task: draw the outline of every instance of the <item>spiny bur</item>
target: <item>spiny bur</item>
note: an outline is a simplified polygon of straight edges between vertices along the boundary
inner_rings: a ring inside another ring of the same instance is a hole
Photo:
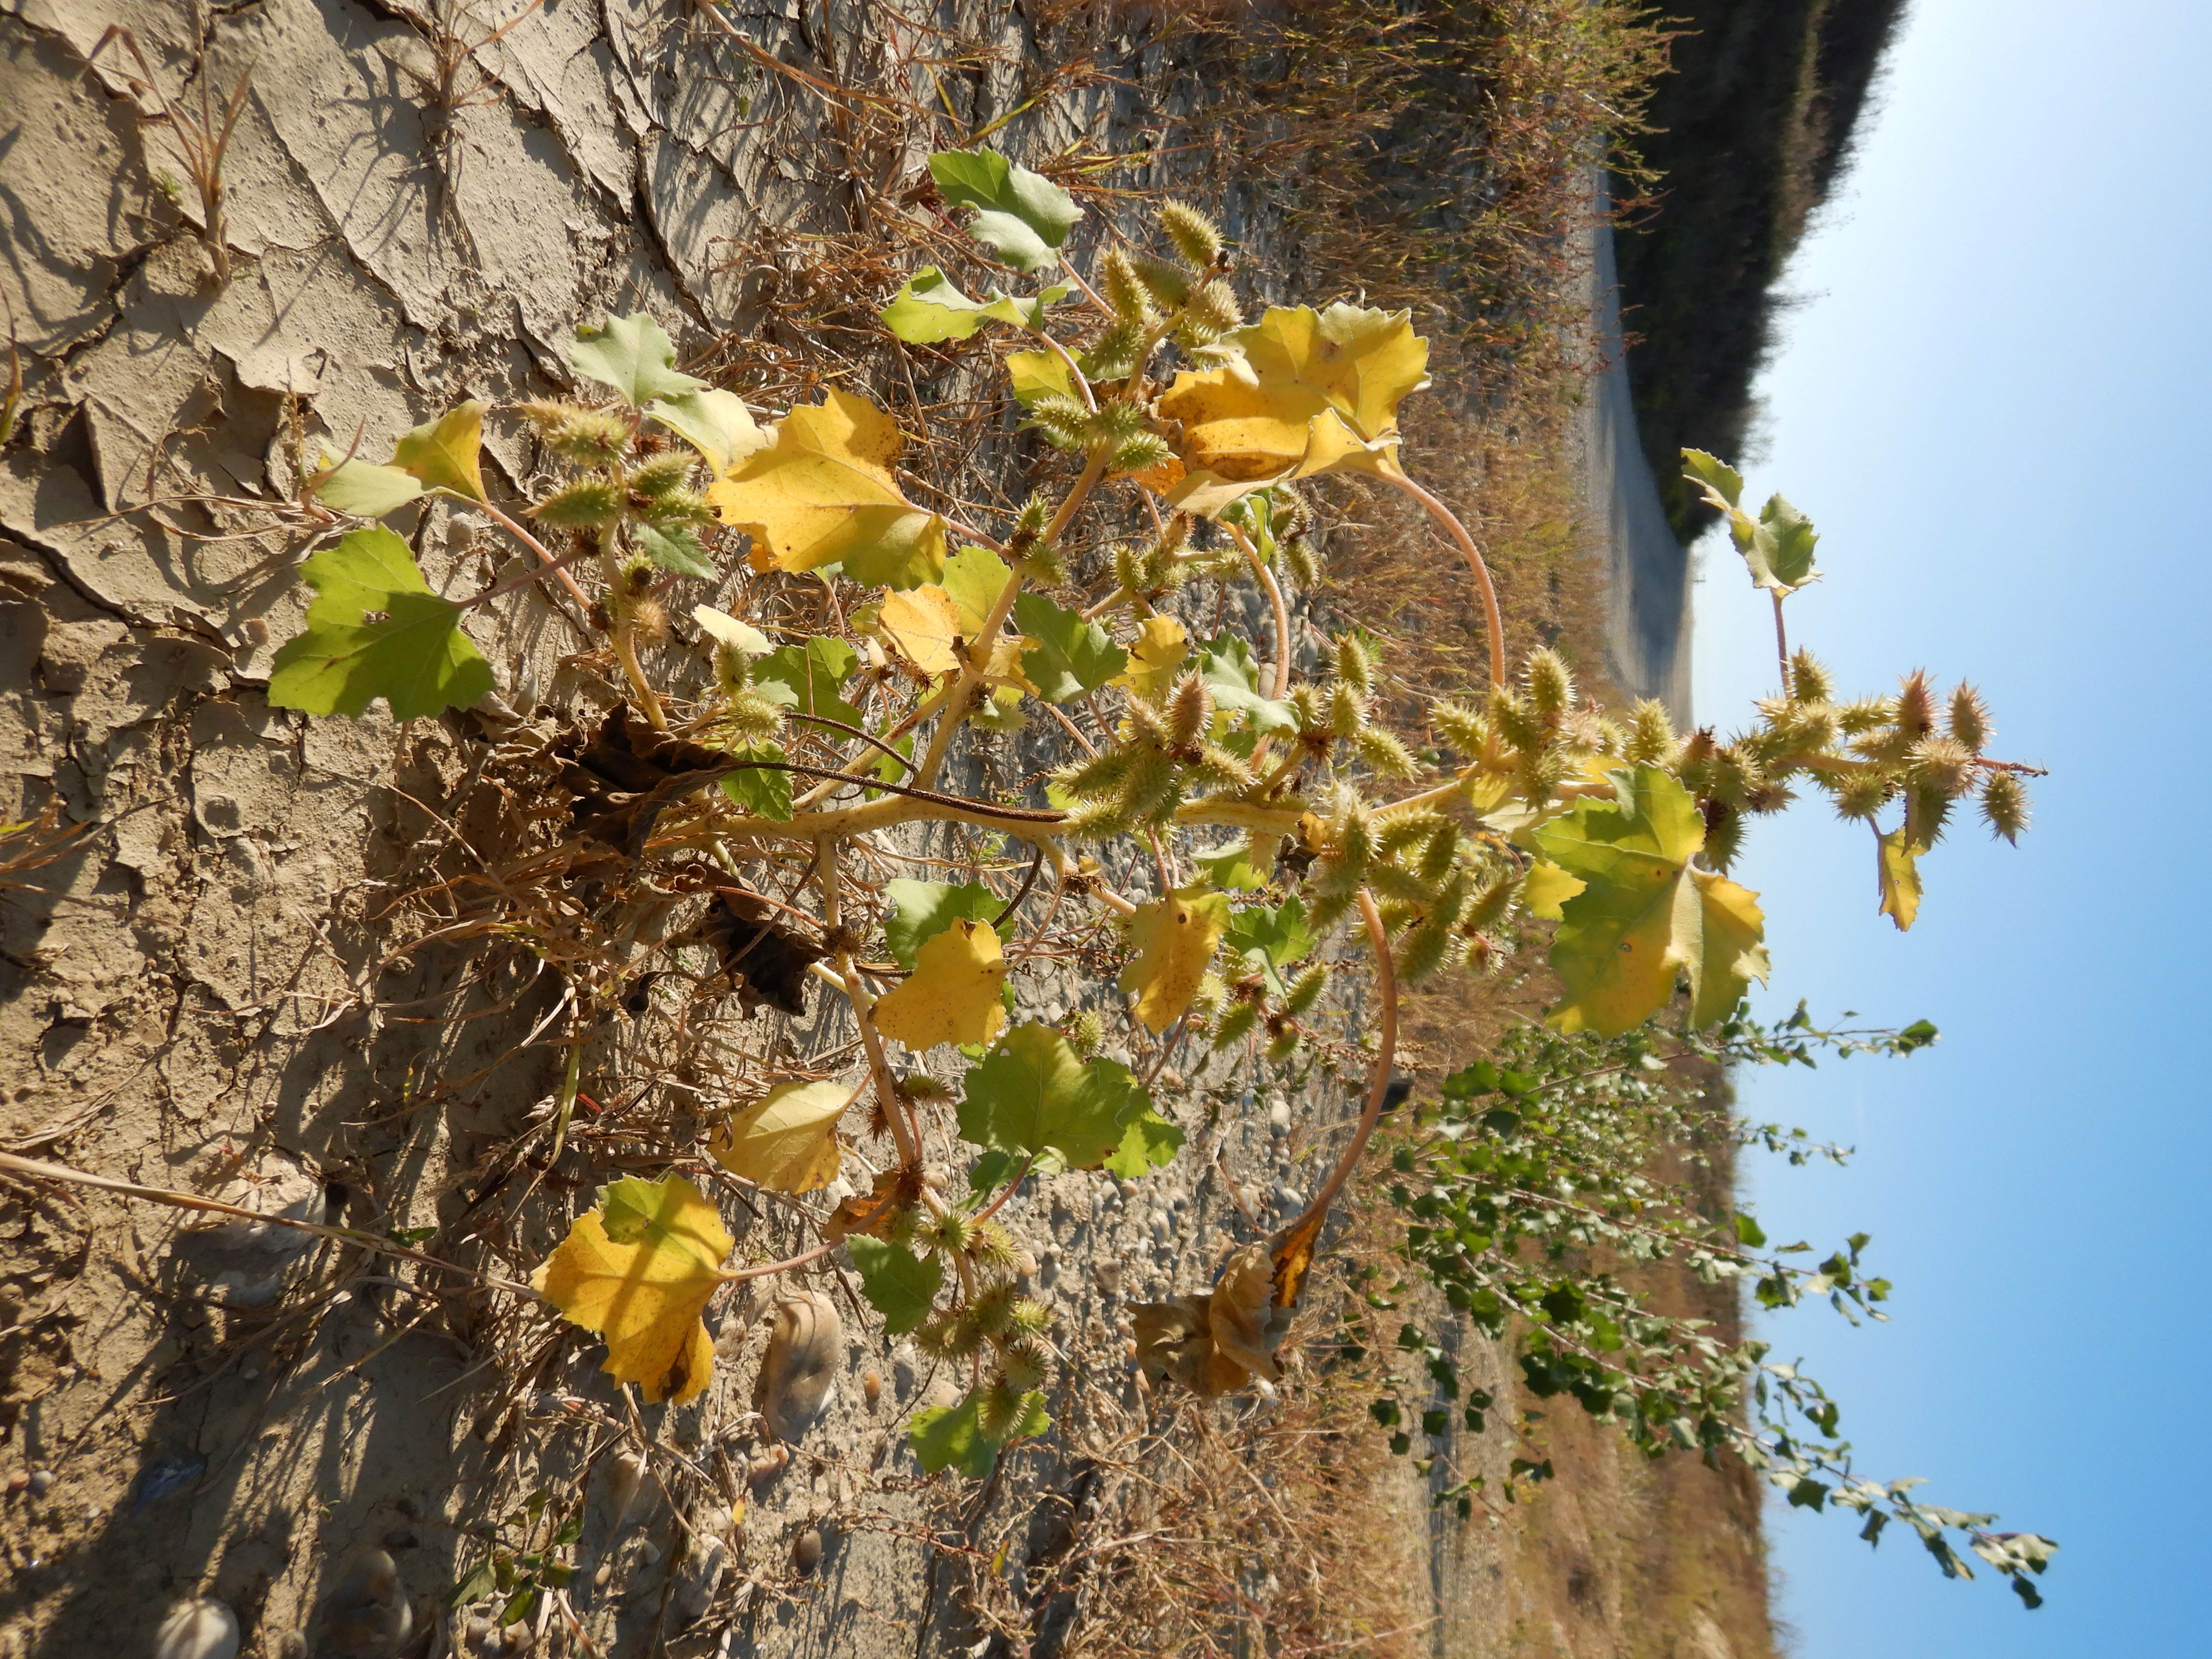
[[[1983,783],[1979,808],[1993,835],[2015,845],[2019,836],[2027,827],[2030,815],[2027,793],[2016,773],[2002,770],[1991,772]]]
[[[1160,224],[1179,256],[1194,269],[1203,270],[1212,268],[1220,258],[1224,246],[1221,234],[1212,220],[1200,210],[1182,201],[1171,199],[1161,206],[1159,216]]]

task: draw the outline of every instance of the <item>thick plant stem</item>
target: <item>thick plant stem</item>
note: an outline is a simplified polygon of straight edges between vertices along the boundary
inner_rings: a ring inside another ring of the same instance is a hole
[[[817,880],[823,903],[824,935],[838,942],[834,954],[836,966],[855,1018],[870,1071],[903,1168],[916,1170],[921,1168],[922,1156],[917,1127],[906,1120],[907,1103],[898,1090],[872,1018],[873,998],[860,975],[852,950],[842,942],[841,890],[835,841],[826,839],[818,843]]]
[[[1504,631],[1500,605],[1487,566],[1469,532],[1444,502],[1403,473],[1389,472],[1382,475],[1388,482],[1420,503],[1434,520],[1458,545],[1476,579],[1484,606],[1490,657],[1490,680],[1495,687],[1505,684]]]
[[[945,702],[927,749],[912,775],[916,786],[926,789],[933,785],[953,735],[964,717],[1023,585],[1018,571],[1012,575],[987,617]],[[1094,455],[1039,539],[1048,545],[1056,540],[1103,474],[1109,458],[1103,453]]]
[[[1291,672],[1291,641],[1286,605],[1279,583],[1249,538],[1236,525],[1224,524],[1270,599],[1276,638],[1276,654],[1270,698],[1279,701],[1286,696]]]
[[[1393,1076],[1398,1024],[1398,994],[1388,936],[1372,893],[1364,886],[1358,890],[1358,902],[1376,963],[1376,984],[1380,1005],[1377,1024],[1378,1047],[1371,1068],[1366,1103],[1354,1134],[1334,1170],[1302,1214],[1283,1231],[1292,1237],[1324,1217],[1356,1167],[1378,1122]]]
[[[1784,613],[1784,593],[1778,589],[1771,592],[1771,596],[1773,607],[1778,657],[1780,670],[1782,695],[1787,698],[1791,693],[1791,678]]]
[[[591,601],[565,567],[565,562],[553,555],[533,534],[509,515],[487,501],[456,495],[452,497],[489,515],[540,560],[541,568],[532,574],[533,578],[550,574],[556,577],[564,589],[588,617]],[[479,596],[472,604],[493,597],[505,587]]]
[[[611,522],[602,530],[599,551],[603,579],[609,599],[611,642],[641,712],[654,732],[665,732],[668,730],[665,713],[639,662],[635,647],[634,626],[628,614],[621,571],[615,556],[616,526]]]

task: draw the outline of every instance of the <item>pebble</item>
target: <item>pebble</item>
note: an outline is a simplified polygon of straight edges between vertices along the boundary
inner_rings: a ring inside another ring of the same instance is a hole
[[[863,1395],[866,1404],[872,1409],[877,1406],[880,1399],[884,1384],[880,1371],[872,1369],[864,1373],[861,1382]]]
[[[1278,1208],[1286,1212],[1294,1211],[1304,1205],[1304,1196],[1297,1189],[1285,1183],[1278,1183],[1273,1191],[1273,1198]]]
[[[240,1646],[240,1629],[233,1610],[216,1600],[197,1599],[175,1603],[157,1630],[155,1659],[235,1659]]]
[[[819,1528],[809,1527],[799,1534],[793,1547],[793,1564],[802,1575],[811,1575],[820,1562],[824,1545]]]
[[[1151,1215],[1149,1225],[1156,1243],[1164,1245],[1170,1241],[1173,1232],[1173,1220],[1168,1213],[1156,1211]]]
[[[763,1410],[770,1432],[780,1441],[796,1443],[822,1414],[843,1357],[843,1326],[835,1304],[820,1292],[808,1291],[781,1299],[776,1306],[771,1340],[763,1363]]]
[[[1271,1134],[1279,1137],[1288,1136],[1291,1126],[1291,1109],[1287,1101],[1279,1097],[1271,1098],[1268,1112],[1268,1124]]]
[[[370,1548],[356,1553],[325,1601],[320,1653],[326,1659],[392,1659],[412,1629],[412,1610],[393,1559],[381,1548]]]
[[[1133,1180],[1122,1178],[1116,1181],[1115,1189],[1122,1200],[1127,1200],[1134,1197],[1138,1191],[1137,1183]]]
[[[30,1476],[19,1469],[10,1473],[7,1480],[6,1489],[10,1494],[21,1492],[28,1486]]]
[[[31,1473],[26,1484],[33,1497],[43,1497],[53,1486],[56,1477],[51,1469],[39,1468]]]

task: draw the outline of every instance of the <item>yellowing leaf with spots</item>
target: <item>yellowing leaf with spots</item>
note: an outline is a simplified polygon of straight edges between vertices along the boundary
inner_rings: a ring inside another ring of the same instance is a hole
[[[942,1043],[988,1044],[994,1040],[1006,1020],[1000,990],[1008,970],[996,930],[988,922],[957,918],[948,927],[927,939],[920,947],[913,975],[875,1004],[875,1023],[883,1033],[918,1051]]]
[[[444,489],[475,501],[487,500],[480,470],[482,423],[486,404],[473,399],[409,432],[395,443],[392,465],[416,478],[427,489]]]
[[[761,1100],[732,1111],[708,1144],[712,1155],[729,1172],[774,1190],[796,1194],[822,1187],[836,1177],[842,1157],[835,1133],[838,1120],[857,1094],[857,1087],[833,1081],[793,1081],[775,1085]]]
[[[1188,654],[1188,637],[1183,624],[1170,617],[1155,616],[1144,620],[1136,640],[1127,647],[1128,665],[1112,683],[1147,701],[1158,702],[1173,682]]]
[[[1138,952],[1120,977],[1120,989],[1136,997],[1138,1016],[1152,1033],[1160,1033],[1182,1014],[1194,997],[1231,917],[1228,896],[1194,885],[1176,891],[1165,899],[1139,906],[1131,923],[1131,937]]]
[[[733,1246],[714,1206],[683,1176],[671,1176],[655,1182],[629,1177],[600,1188],[599,1204],[575,1220],[566,1239],[534,1272],[531,1284],[572,1323],[603,1334],[608,1352],[602,1370],[618,1381],[636,1382],[647,1403],[688,1401],[703,1391],[711,1376],[714,1347],[700,1316],[707,1301],[726,1278],[721,1265]]]
[[[1522,901],[1528,914],[1536,919],[1562,921],[1562,907],[1566,901],[1583,890],[1587,884],[1547,860],[1539,860],[1533,862],[1523,884]]]
[[[1877,835],[1880,913],[1889,916],[1899,931],[1908,931],[1915,921],[1923,890],[1917,865],[1917,855],[1927,849],[1910,839],[1910,825],[1902,825],[1896,831]]]
[[[904,442],[894,420],[863,398],[833,387],[822,405],[795,408],[775,428],[772,441],[742,459],[707,491],[725,523],[753,536],[752,567],[802,571],[839,562],[854,580],[904,590],[939,579],[945,565],[945,521],[907,501],[890,470]]]
[[[1584,884],[1583,890],[1564,899],[1550,960],[1566,992],[1552,1020],[1562,1031],[1591,1030],[1607,1036],[1626,1032],[1666,1006],[1681,974],[1690,982],[1692,1024],[1705,1027],[1729,1015],[1753,978],[1765,980],[1768,966],[1756,894],[1693,862],[1705,844],[1705,824],[1693,799],[1677,781],[1653,766],[1617,772],[1613,800],[1584,799],[1563,816],[1525,832],[1525,838],[1567,875]]]
[[[891,592],[883,600],[879,613],[881,628],[905,657],[925,672],[933,675],[957,672],[962,663],[954,644],[963,634],[957,605],[945,588],[931,583],[909,591]]]
[[[1157,405],[1162,418],[1182,423],[1181,457],[1189,473],[1170,497],[1177,507],[1211,516],[1245,493],[1275,482],[1335,470],[1389,473],[1396,471],[1397,404],[1405,396],[1426,386],[1427,345],[1413,330],[1409,312],[1382,312],[1339,303],[1318,313],[1310,307],[1271,307],[1261,319],[1224,340],[1241,354],[1216,369],[1182,372]]]

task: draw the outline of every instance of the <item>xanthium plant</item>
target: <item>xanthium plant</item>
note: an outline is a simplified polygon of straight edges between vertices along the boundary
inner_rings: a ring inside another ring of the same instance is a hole
[[[911,1440],[926,1467],[981,1474],[1012,1440],[1042,1431],[1056,1355],[1046,1310],[1019,1291],[1019,1249],[995,1213],[1026,1178],[1058,1169],[1107,1169],[1133,1180],[1174,1158],[1182,1139],[1089,1013],[1012,1023],[1009,976],[1063,911],[1119,932],[1118,988],[1150,1036],[1290,1062],[1319,1044],[1329,987],[1363,995],[1373,1032],[1364,1115],[1304,1212],[1229,1259],[1211,1290],[1137,1311],[1140,1365],[1210,1395],[1272,1378],[1324,1223],[1390,1098],[1399,990],[1443,970],[1487,971],[1548,933],[1559,1041],[1632,1042],[1686,989],[1686,1030],[1724,1027],[1768,964],[1757,896],[1729,877],[1748,823],[1812,789],[1873,828],[1881,911],[1908,928],[1921,901],[1919,861],[1968,801],[2008,841],[2026,824],[2025,767],[1992,758],[1982,698],[1910,675],[1895,693],[1842,702],[1812,655],[1781,648],[1781,684],[1742,733],[1678,732],[1656,702],[1612,713],[1583,695],[1559,654],[1539,649],[1512,672],[1497,597],[1473,536],[1403,465],[1400,407],[1428,384],[1428,349],[1405,311],[1274,306],[1248,319],[1223,237],[1201,212],[1169,203],[1152,250],[1112,242],[1081,271],[1069,248],[1082,209],[1051,180],[980,149],[933,156],[933,180],[991,266],[1038,288],[972,298],[938,267],[916,269],[881,315],[893,337],[920,348],[1010,329],[1002,408],[1043,447],[1037,493],[990,530],[916,498],[899,462],[917,434],[859,392],[837,387],[763,425],[738,396],[679,370],[670,337],[642,314],[579,332],[570,362],[587,395],[519,404],[552,480],[520,514],[495,503],[478,464],[487,407],[467,402],[404,436],[386,463],[333,457],[309,485],[337,535],[301,572],[316,595],[272,673],[271,701],[317,715],[358,714],[380,697],[401,720],[477,703],[495,677],[462,623],[471,609],[533,583],[587,617],[623,694],[593,744],[624,791],[580,799],[573,829],[676,891],[715,890],[747,995],[793,1008],[812,982],[847,999],[866,1064],[859,1085],[797,1079],[726,1109],[702,1152],[740,1182],[796,1194],[837,1179],[854,1103],[890,1153],[799,1257],[737,1267],[714,1204],[682,1173],[612,1182],[532,1280],[566,1319],[604,1336],[607,1371],[653,1401],[696,1396],[714,1364],[700,1311],[718,1287],[847,1252],[884,1324],[973,1378],[961,1403],[917,1413]],[[1486,616],[1491,683],[1480,700],[1434,703],[1420,751],[1379,721],[1377,648],[1354,629],[1300,672],[1279,572],[1310,580],[1322,557],[1307,481],[1349,473],[1407,494],[1466,559]],[[719,581],[721,532],[743,532],[752,571],[811,574],[851,594],[836,628],[801,636],[700,604],[688,610],[702,653],[678,684],[654,684],[643,658],[678,636],[683,583]],[[531,562],[467,600],[441,597],[383,518],[425,496],[446,497],[503,526]],[[853,860],[896,863],[890,833],[923,824],[963,826],[1028,852],[1030,878],[1011,901],[983,882],[853,881]],[[1731,468],[1685,455],[1776,608],[1815,576],[1812,525],[1778,495],[1753,518]],[[1018,800],[947,783],[960,733],[1011,730],[1042,709],[1082,751]],[[1253,585],[1273,620],[1272,660],[1237,636],[1195,637],[1174,599],[1194,584]],[[1566,1382],[1595,1411],[1634,1395],[1607,1357],[1600,1340]],[[972,1156],[967,1195],[951,1198],[924,1156],[948,1121]],[[750,864],[796,873],[775,920],[738,878]],[[1138,890],[1120,889],[1096,854],[1115,842],[1137,849]],[[605,1006],[623,985],[583,974],[571,995]],[[558,1123],[578,1097],[574,1048]]]

